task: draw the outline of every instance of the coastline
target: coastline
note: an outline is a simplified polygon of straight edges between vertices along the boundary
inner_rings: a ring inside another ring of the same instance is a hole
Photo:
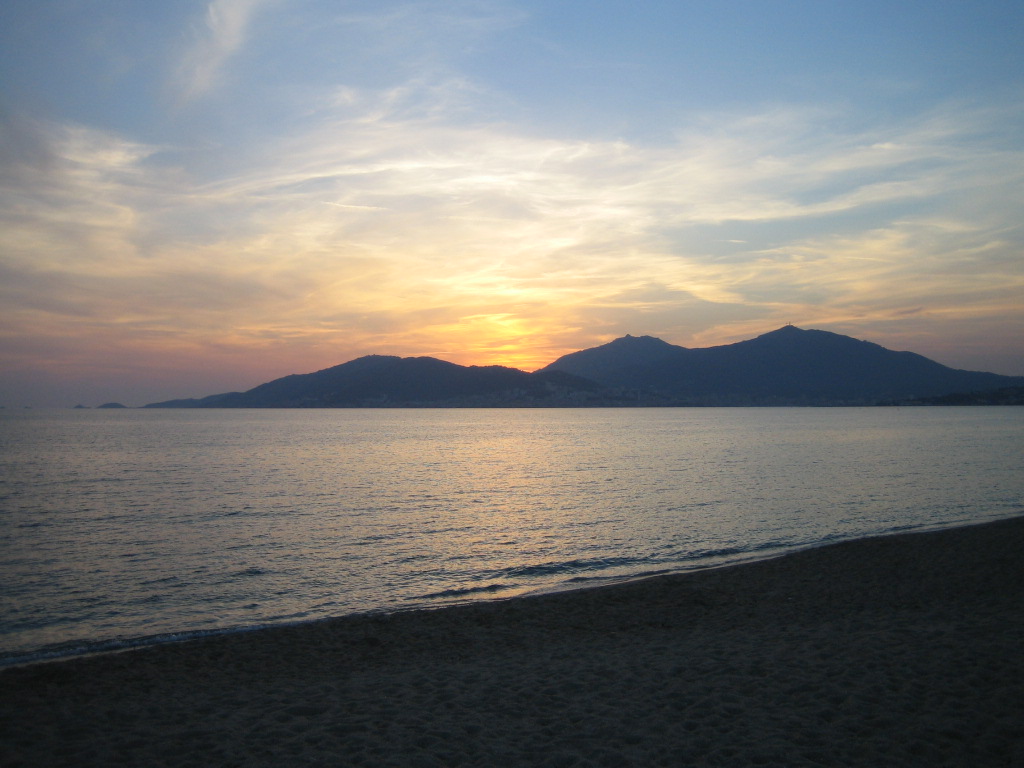
[[[674,765],[1024,765],[1024,517],[965,527],[857,540],[805,550],[771,559],[577,590],[429,610],[346,617],[0,670],[0,762],[7,766],[108,765]]]

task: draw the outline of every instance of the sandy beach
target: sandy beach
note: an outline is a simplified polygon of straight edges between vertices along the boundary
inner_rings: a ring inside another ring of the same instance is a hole
[[[966,528],[869,539],[810,550],[767,561],[588,590],[410,613],[357,617],[204,639],[0,671],[0,765],[13,766],[713,766],[1024,766],[1024,517]]]

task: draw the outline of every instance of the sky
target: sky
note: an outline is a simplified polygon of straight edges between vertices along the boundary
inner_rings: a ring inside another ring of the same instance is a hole
[[[367,354],[428,355],[463,364],[540,368],[562,355],[628,334],[654,336],[689,348],[734,343],[793,322],[916,352],[953,367],[1024,376],[1024,2],[979,0],[668,0],[412,0],[6,0],[0,6],[0,404],[10,407],[144,403],[244,389],[284,375],[319,370]]]

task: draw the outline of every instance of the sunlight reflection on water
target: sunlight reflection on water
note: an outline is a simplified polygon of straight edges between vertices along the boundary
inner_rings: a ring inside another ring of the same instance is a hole
[[[602,578],[700,566],[897,529],[956,524],[1024,511],[1024,481],[1018,468],[1024,433],[1024,409],[999,408],[841,409],[334,410],[330,411],[67,411],[13,413],[0,416],[0,539],[4,593],[0,600],[0,654],[23,653],[51,644],[250,625],[515,594],[584,578]]]

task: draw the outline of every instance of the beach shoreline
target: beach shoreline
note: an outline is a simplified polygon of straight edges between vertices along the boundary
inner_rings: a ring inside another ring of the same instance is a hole
[[[0,669],[0,763],[6,766],[193,765],[658,766],[829,765],[1024,766],[1024,517],[965,527],[863,539],[808,549],[766,560],[574,590],[418,611],[360,615]]]

